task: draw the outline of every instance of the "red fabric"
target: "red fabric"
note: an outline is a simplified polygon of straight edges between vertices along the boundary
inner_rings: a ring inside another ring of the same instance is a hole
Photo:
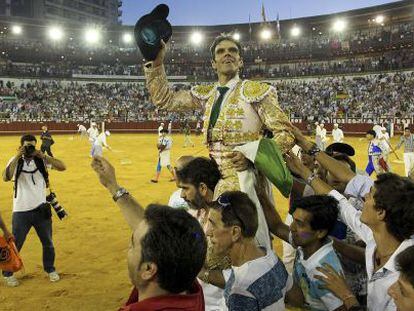
[[[383,158],[380,158],[378,162],[379,162],[379,166],[386,172],[390,171],[389,170],[389,168],[386,162]]]
[[[196,281],[190,290],[188,294],[182,295],[176,294],[160,296],[147,299],[139,302],[139,295],[138,290],[134,288],[125,306],[121,307],[118,311],[160,311],[164,310],[173,311],[204,311],[205,307],[204,298],[201,286]]]

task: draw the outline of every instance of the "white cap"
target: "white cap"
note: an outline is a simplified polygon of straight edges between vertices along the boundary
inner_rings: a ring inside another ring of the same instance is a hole
[[[110,132],[107,130],[106,129],[105,134],[106,136],[110,136]]]
[[[334,126],[338,126],[338,124],[336,123],[334,123]]]
[[[92,122],[91,124],[92,126],[96,126],[97,125],[96,122]]]

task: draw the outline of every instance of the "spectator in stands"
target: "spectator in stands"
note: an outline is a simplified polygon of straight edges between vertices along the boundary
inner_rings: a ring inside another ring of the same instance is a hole
[[[135,287],[130,296],[127,303],[119,310],[141,310],[145,309],[170,310],[195,310],[200,311],[204,310],[204,303],[202,289],[195,279],[205,261],[207,246],[205,235],[200,225],[193,217],[183,210],[179,209],[173,209],[167,206],[152,204],[145,209],[123,188],[118,185],[114,168],[107,160],[101,157],[95,157],[92,162],[92,166],[98,176],[101,183],[110,193],[120,207],[123,214],[133,233],[131,244],[128,254],[128,268],[131,281]]]

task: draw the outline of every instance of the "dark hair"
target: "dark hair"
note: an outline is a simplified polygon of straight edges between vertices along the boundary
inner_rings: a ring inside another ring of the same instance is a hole
[[[237,47],[239,51],[239,55],[242,56],[242,48],[240,42],[234,39],[230,33],[223,33],[221,34],[215,38],[210,47],[210,51],[212,59],[213,60],[215,60],[215,49],[219,43],[220,44],[223,41],[230,41],[234,43]]]
[[[22,136],[21,135],[20,141],[21,145],[23,145],[25,141],[33,141],[37,142],[37,140],[35,136],[31,134],[26,134]]]
[[[154,262],[157,266],[157,282],[161,288],[175,294],[190,289],[205,261],[207,250],[207,244],[204,232],[198,221],[187,212],[181,209],[174,209],[170,207],[161,205],[151,204],[145,210],[145,219],[149,226],[148,231],[141,241],[142,251],[142,257],[141,262]]]
[[[375,139],[376,137],[376,132],[373,130],[369,130],[365,133],[372,135]]]
[[[409,127],[405,127],[404,130],[406,131],[410,131],[410,128]]]
[[[375,208],[384,210],[386,212],[385,221],[388,231],[396,238],[400,241],[410,238],[410,236],[414,234],[414,182],[408,178],[391,173],[379,174],[374,184],[376,189],[374,196]]]
[[[212,209],[217,209],[221,211],[222,221],[225,226],[229,226],[236,225],[240,226],[241,230],[242,236],[247,238],[251,238],[255,236],[258,228],[258,219],[257,210],[255,205],[248,196],[248,195],[240,191],[226,191],[218,198],[219,199],[211,204]]]
[[[214,160],[202,157],[197,157],[191,161],[180,170],[176,173],[179,180],[185,183],[189,183],[197,187],[202,183],[206,184],[209,189],[213,192],[221,176],[221,175],[217,165]]]
[[[335,160],[342,161],[348,163],[351,169],[355,174],[356,170],[356,165],[355,163],[348,155],[344,154],[336,154],[332,155],[332,158],[337,159]]]
[[[312,214],[312,218],[310,224],[312,230],[327,230],[327,235],[331,232],[335,226],[337,220],[338,214],[338,201],[334,198],[330,196],[326,195],[313,195],[311,196],[303,197],[296,200],[292,203],[292,208],[294,212],[298,208],[302,209]]]
[[[402,274],[404,278],[408,280],[413,287],[414,287],[414,264],[413,266],[414,260],[414,245],[407,248],[399,254],[397,256],[396,260],[396,264],[398,271]]]
[[[164,129],[164,128],[159,132],[164,133],[168,133],[168,129]]]

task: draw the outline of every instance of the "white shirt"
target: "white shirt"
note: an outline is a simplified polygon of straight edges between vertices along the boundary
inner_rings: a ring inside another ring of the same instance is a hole
[[[332,134],[334,142],[343,142],[344,136],[343,131],[341,129],[337,128],[332,130]]]
[[[81,125],[79,125],[78,130],[78,132],[86,132],[87,130],[85,126]]]
[[[106,142],[106,135],[103,131],[103,133],[100,133],[94,142],[95,147],[96,146],[100,146],[103,147],[103,146],[107,147],[108,146]]]
[[[377,138],[380,137],[382,130],[382,126],[378,125],[374,125],[373,128],[373,130],[376,132],[376,136]]]
[[[99,134],[99,130],[96,128],[90,127],[87,131],[90,140],[93,141],[96,139]]]
[[[325,128],[321,128],[320,131],[321,140],[324,141],[326,141],[326,138],[327,132]]]
[[[175,208],[183,208],[188,209],[189,207],[187,202],[181,197],[182,190],[181,188],[177,190],[170,196],[170,198],[168,204],[168,206]]]
[[[297,247],[297,253],[294,264],[293,273],[294,282],[298,284],[301,288],[307,305],[313,310],[334,310],[343,305],[342,300],[338,298],[329,290],[319,288],[322,282],[315,278],[316,275],[323,275],[316,269],[326,264],[330,264],[337,273],[343,273],[340,261],[333,247],[332,241],[327,243],[320,248],[308,258],[304,260],[304,254],[301,247]]]
[[[414,239],[408,239],[403,241],[384,266],[376,272],[374,272],[374,255],[376,248],[376,243],[371,229],[360,221],[361,211],[359,211],[350,204],[346,198],[335,190],[328,194],[338,200],[340,216],[343,222],[366,243],[365,256],[368,279],[368,289],[367,302],[368,310],[376,311],[379,310],[397,310],[393,300],[387,293],[388,289],[399,277],[399,273],[396,268],[395,261],[396,256],[410,246],[414,244]],[[373,182],[368,176],[356,175],[348,184],[346,188],[345,193],[358,197],[362,197],[372,186]]]
[[[160,125],[158,128],[158,135],[161,136],[161,131],[163,130],[163,126]]]
[[[20,175],[17,184],[17,196],[16,198],[13,191],[13,212],[23,212],[32,210],[36,208],[41,204],[46,202],[46,183],[42,175],[36,166],[34,160],[30,160],[28,163],[25,159],[23,165],[23,170]],[[13,161],[14,157],[8,161],[7,167]],[[12,175],[15,177],[17,166]],[[23,172],[32,172],[34,171],[37,170],[34,174]]]
[[[315,135],[317,136],[321,136],[321,129],[320,125],[316,125],[316,130]]]
[[[158,141],[158,144],[167,146],[160,152],[162,153],[170,150],[172,146],[172,138],[168,136],[164,136],[166,137],[160,137]]]
[[[287,272],[283,264],[275,255],[272,250],[267,250],[265,256],[252,260],[239,267],[232,266],[231,274],[228,276],[224,275],[226,283],[224,293],[225,305],[229,310],[272,311],[285,310],[284,300],[286,292],[292,288],[293,282],[291,277]]]

